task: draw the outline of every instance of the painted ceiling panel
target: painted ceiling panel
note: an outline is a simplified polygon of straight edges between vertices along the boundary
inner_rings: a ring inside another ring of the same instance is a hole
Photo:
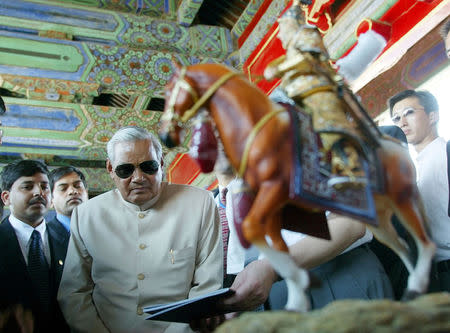
[[[77,27],[84,27],[89,29],[105,31],[114,31],[118,25],[114,15],[104,12],[98,12],[79,9],[75,8],[54,6],[48,3],[35,3],[28,1],[17,0],[4,3],[0,6],[2,15],[14,18],[19,18],[25,20],[42,22],[46,24],[59,24]]]
[[[17,6],[21,12],[28,12],[30,3],[34,7],[43,7],[39,12],[49,12],[45,18],[36,14],[26,19],[19,20],[14,16],[9,14],[9,10],[0,3],[0,15],[2,15],[2,26],[12,31],[18,32],[22,31],[31,34],[38,35],[38,32],[53,31],[66,33],[66,39],[72,39],[82,41],[90,41],[98,44],[123,45],[132,48],[136,48],[171,51],[212,58],[224,58],[233,51],[234,47],[229,30],[223,27],[215,26],[197,25],[193,27],[183,27],[173,21],[129,14],[107,13],[99,11],[98,15],[104,15],[101,21],[106,20],[113,23],[108,26],[91,27],[89,16],[81,16],[76,24],[70,21],[61,21],[58,12],[71,11],[75,9],[54,4],[35,4],[29,1],[20,1]],[[202,44],[206,38],[214,47],[205,49]],[[39,30],[35,30],[38,25]]]
[[[75,114],[73,110],[63,110],[60,108],[54,108],[35,106],[9,104],[8,112],[2,119],[2,125],[10,127],[18,127],[26,129],[30,128],[47,130],[70,131],[74,131],[79,126],[81,121]]]
[[[83,74],[92,67],[92,61],[89,59],[90,55],[85,52],[83,47],[80,43],[62,40],[56,40],[34,36],[0,31],[0,53],[1,59],[0,74],[18,74],[30,76],[46,77],[56,79],[61,79],[78,81],[82,80]]]
[[[198,11],[203,3],[203,0],[181,0],[181,2],[178,8],[178,23],[183,26],[190,26],[194,20],[198,12]]]
[[[156,17],[161,16],[174,17],[176,16],[177,0],[57,0],[53,1],[63,4],[66,3],[68,4],[88,7],[93,8],[99,8],[114,11],[136,13],[134,14],[141,15],[154,16]]]
[[[41,101],[12,98],[3,98],[8,106],[8,111],[2,119],[4,127],[4,138],[3,142],[7,144],[1,149],[12,150],[7,148],[15,144],[21,146],[20,153],[36,153],[37,148],[41,154],[54,155],[69,155],[76,156],[81,159],[106,160],[105,146],[107,142],[115,131],[122,126],[135,125],[147,128],[155,133],[161,112],[142,111],[128,108],[123,109],[104,106],[75,104],[47,101]],[[17,138],[33,138],[32,145],[28,139],[28,144]],[[68,153],[68,149],[77,149]]]

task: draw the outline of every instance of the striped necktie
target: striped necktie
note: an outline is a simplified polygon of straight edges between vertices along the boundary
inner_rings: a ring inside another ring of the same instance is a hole
[[[223,251],[224,253],[224,277],[227,273],[227,254],[228,244],[229,230],[228,221],[226,215],[226,196],[228,189],[224,187],[220,193],[219,202],[219,208],[218,206],[219,213],[222,229]]]
[[[44,312],[48,312],[50,304],[50,275],[49,277],[50,271],[42,247],[41,236],[38,231],[34,230],[32,233],[28,256],[28,269],[31,276],[33,286],[39,298],[40,304]]]

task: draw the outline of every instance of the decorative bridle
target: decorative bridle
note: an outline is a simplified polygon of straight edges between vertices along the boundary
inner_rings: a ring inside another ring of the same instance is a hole
[[[180,71],[179,77],[173,89],[168,102],[168,107],[163,115],[161,119],[164,121],[169,121],[169,131],[175,122],[179,127],[183,127],[185,123],[195,116],[198,111],[215,92],[229,79],[238,74],[237,72],[229,72],[220,77],[217,81],[213,83],[203,95],[199,98],[197,93],[185,79],[187,68],[183,66]],[[243,154],[238,172],[238,176],[242,178],[246,170],[250,148],[252,143],[260,129],[274,116],[280,112],[285,111],[283,107],[278,107],[267,114],[256,123],[247,138]],[[175,104],[179,93],[181,89],[187,90],[194,102],[194,105],[184,113],[182,117],[175,113]]]
[[[180,71],[179,77],[172,91],[166,111],[162,117],[162,120],[169,121],[172,125],[175,121],[181,128],[186,122],[196,115],[198,111],[215,92],[228,80],[232,77],[239,74],[236,72],[229,72],[220,77],[217,81],[213,83],[203,95],[199,98],[197,93],[185,79],[186,71],[187,71],[186,67],[182,67]],[[175,113],[175,104],[181,89],[187,90],[194,102],[194,105],[190,109],[186,110],[182,117]]]

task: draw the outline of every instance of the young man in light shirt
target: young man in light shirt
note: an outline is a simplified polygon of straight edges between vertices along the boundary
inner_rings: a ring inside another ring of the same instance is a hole
[[[409,144],[413,145],[417,153],[416,161],[417,175],[417,183],[425,208],[432,240],[436,243],[437,249],[435,257],[436,269],[432,274],[430,284],[430,291],[450,291],[450,218],[448,214],[449,186],[448,178],[446,140],[438,135],[439,108],[436,98],[428,91],[405,90],[390,98],[388,102],[393,123],[402,129],[406,136]]]

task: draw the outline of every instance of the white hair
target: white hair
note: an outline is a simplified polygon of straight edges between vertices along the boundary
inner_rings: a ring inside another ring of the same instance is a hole
[[[142,140],[149,140],[151,141],[156,153],[158,162],[160,162],[162,157],[162,147],[160,142],[155,135],[149,132],[145,129],[140,127],[134,126],[129,126],[119,129],[111,138],[107,144],[107,151],[108,159],[114,164],[114,148],[117,143],[122,142],[126,142]]]

